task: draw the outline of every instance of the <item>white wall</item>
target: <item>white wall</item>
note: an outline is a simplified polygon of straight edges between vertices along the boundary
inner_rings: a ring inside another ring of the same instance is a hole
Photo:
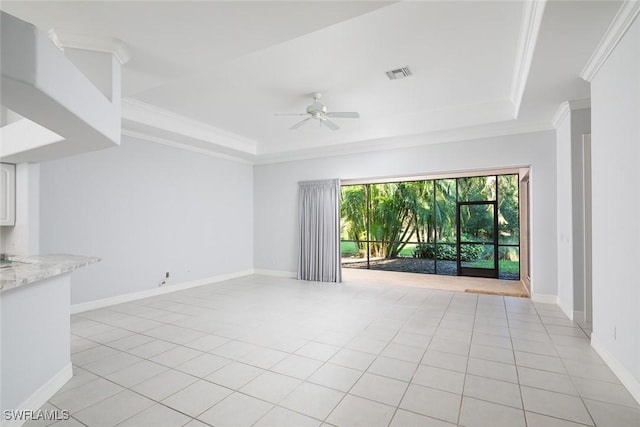
[[[556,130],[557,185],[557,210],[556,214],[557,220],[557,259],[558,303],[568,317],[573,318],[573,240],[572,217],[572,184],[571,151],[572,142],[571,127],[571,113],[570,110]]]
[[[512,167],[531,165],[532,240],[532,289],[535,297],[554,299],[557,294],[556,281],[556,169],[555,132],[549,131],[477,140],[430,145],[386,151],[262,165],[254,167],[255,241],[255,269],[259,269],[292,272],[296,270],[297,182],[303,180],[333,178],[349,179]]]
[[[593,265],[593,326],[592,345],[599,351],[633,394],[640,402],[640,288],[637,267],[640,261],[640,223],[638,219],[640,211],[640,143],[640,20],[637,19],[592,81],[592,183]]]
[[[156,288],[163,279],[166,271],[171,272],[168,285],[249,270],[253,268],[253,173],[251,165],[207,156],[152,143],[123,138],[121,147],[89,153],[41,164],[40,249],[41,253],[69,253],[102,257],[102,262],[74,273],[72,284],[72,304]]]

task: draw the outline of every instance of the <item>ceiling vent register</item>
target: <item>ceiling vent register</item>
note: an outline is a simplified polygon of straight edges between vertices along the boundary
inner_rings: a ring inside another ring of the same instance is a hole
[[[387,77],[391,80],[400,79],[408,77],[412,75],[412,73],[408,66],[406,66],[401,68],[392,70],[386,72]]]

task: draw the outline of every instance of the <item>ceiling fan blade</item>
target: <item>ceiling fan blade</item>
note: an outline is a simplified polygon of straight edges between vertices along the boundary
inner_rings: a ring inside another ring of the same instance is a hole
[[[348,118],[359,118],[360,116],[358,112],[330,112],[325,114],[327,117]]]
[[[300,127],[305,123],[311,119],[311,117],[309,117],[301,121],[289,128],[290,130],[294,130],[299,128]]]
[[[278,116],[304,116],[308,114],[306,113],[276,113],[273,115]]]
[[[331,130],[336,130],[340,127],[333,122],[326,118],[322,118],[321,121],[321,123]]]

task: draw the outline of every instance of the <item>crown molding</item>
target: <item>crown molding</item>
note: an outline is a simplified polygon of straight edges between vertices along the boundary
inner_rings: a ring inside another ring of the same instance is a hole
[[[154,135],[149,132],[135,130],[127,127],[125,122],[122,129],[122,135],[140,140],[146,141],[213,157],[251,165],[262,165],[278,163],[357,154],[368,152],[378,152],[436,144],[500,137],[512,135],[549,131],[555,129],[547,123],[530,123],[520,124],[509,122],[498,123],[489,127],[478,127],[462,128],[446,131],[425,133],[414,135],[401,136],[355,142],[348,144],[336,144],[324,147],[314,147],[301,150],[283,151],[243,157],[223,153],[214,145],[209,149],[186,143],[176,141],[174,138]],[[562,103],[566,110],[565,115],[569,110],[569,102]]]
[[[148,133],[136,131],[131,129],[123,128],[121,134],[125,136],[136,139],[155,143],[175,148],[193,152],[200,154],[246,164],[254,165],[253,161],[239,157],[221,153],[213,149],[209,150],[171,140],[170,139],[152,135]]]
[[[571,110],[576,110],[587,109],[591,108],[591,99],[589,98],[583,98],[585,99],[574,100],[570,100],[569,103]]]
[[[301,150],[267,153],[257,156],[254,163],[260,165],[338,156],[358,154],[369,152],[377,152],[416,147],[435,144],[448,143],[531,133],[549,131],[554,129],[549,123],[518,123],[513,120],[492,125],[487,127],[479,126],[442,131],[403,136],[391,137],[374,140],[359,141],[345,145],[339,144],[323,147],[317,147]]]
[[[551,120],[551,122],[554,128],[557,129],[571,111],[578,110],[587,109],[591,108],[591,98],[584,98],[586,99],[573,100],[564,102],[559,105]]]
[[[588,82],[592,81],[626,33],[640,13],[640,1],[636,0],[631,0],[623,3],[595,50],[580,74],[583,79]]]
[[[561,125],[572,109],[569,102],[565,101],[565,102],[561,103],[555,113],[551,121],[552,125],[556,129]]]
[[[61,33],[55,32],[58,42],[55,44],[63,47],[61,48],[68,48],[86,50],[99,52],[110,53],[123,65],[131,59],[131,54],[122,41],[116,38],[110,37],[93,36],[69,33]]]
[[[130,130],[134,130],[127,121],[133,123],[156,129],[160,132],[166,132],[183,136],[207,145],[211,145],[212,149],[216,146],[250,155],[255,156],[257,151],[257,145],[256,141],[214,127],[202,122],[182,116],[149,104],[130,98],[122,98],[122,116],[123,122]]]
[[[364,140],[341,144],[309,147],[305,149],[273,151],[264,153],[256,153],[256,142],[202,123],[127,97],[122,102],[122,135],[179,149],[246,164],[257,165],[356,154],[367,152],[374,152],[451,142],[455,142],[538,132],[553,130],[552,124],[537,122],[519,123],[514,120],[496,121],[491,125],[481,125],[426,132],[419,132],[407,135]],[[563,104],[568,110],[569,102]]]
[[[511,96],[510,98],[514,108],[514,118],[518,117],[520,107],[523,95],[526,85],[539,33],[546,4],[546,0],[526,0],[524,4],[521,29],[516,56],[512,81]]]

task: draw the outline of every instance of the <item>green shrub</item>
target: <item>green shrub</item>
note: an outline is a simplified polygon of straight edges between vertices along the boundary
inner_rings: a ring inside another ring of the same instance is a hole
[[[461,257],[462,261],[471,261],[475,260],[479,258],[483,252],[483,246],[479,245],[463,245],[461,248]]]
[[[414,248],[413,253],[414,258],[433,259],[434,257],[434,249],[432,244],[428,244],[420,243]]]
[[[462,245],[461,250],[461,261],[472,261],[478,259],[481,255],[483,251],[483,247],[480,245]],[[456,245],[444,244],[439,244],[437,247],[437,259],[453,261],[457,261]],[[422,243],[417,245],[414,251],[414,257],[417,258],[433,259],[436,257],[434,244],[426,244]]]

